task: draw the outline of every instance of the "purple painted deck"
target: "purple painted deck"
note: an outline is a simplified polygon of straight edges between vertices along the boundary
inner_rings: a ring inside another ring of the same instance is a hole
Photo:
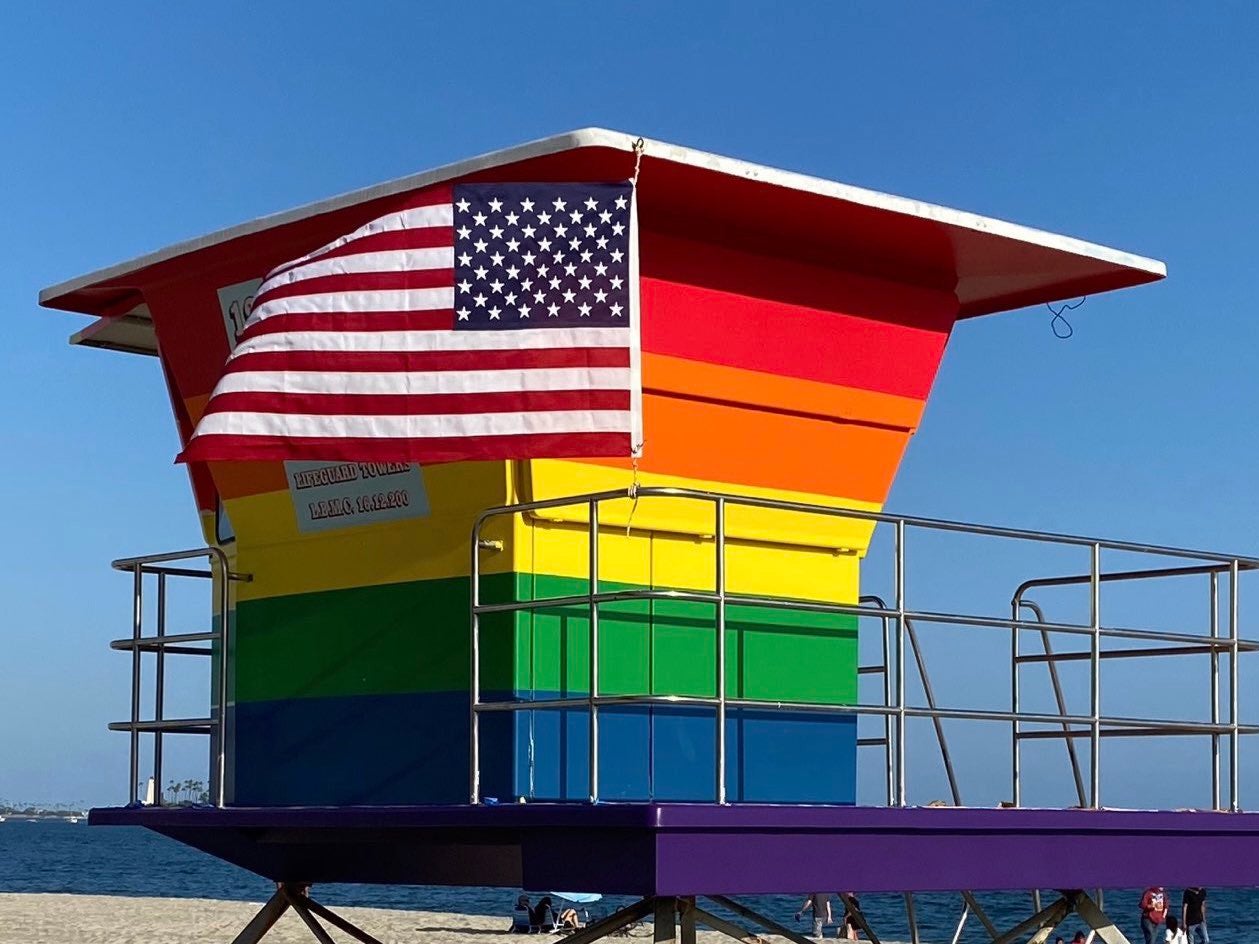
[[[536,804],[486,807],[193,808],[102,808],[90,812],[93,825],[141,825],[277,881],[506,886],[537,890],[564,888],[642,895],[794,893],[822,888],[868,891],[1122,887],[1153,885],[1259,886],[1259,813],[734,805],[620,805]]]

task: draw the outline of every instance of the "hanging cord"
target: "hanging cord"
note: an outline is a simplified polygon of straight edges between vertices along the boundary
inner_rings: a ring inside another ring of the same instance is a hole
[[[632,468],[632,480],[628,490],[628,495],[633,501],[627,518],[626,531],[627,538],[631,535],[633,519],[638,506],[640,485],[639,476],[639,458],[645,445],[645,439],[633,445]],[[645,143],[644,139],[640,136],[632,143],[632,151],[634,155],[634,167],[631,184],[636,192],[637,189]],[[641,312],[637,313],[641,318]]]
[[[1057,308],[1046,302],[1046,306],[1053,315],[1050,326],[1056,338],[1063,340],[1072,337],[1074,332],[1071,324],[1064,316],[1064,312],[1076,310],[1087,301],[1088,296],[1082,296],[1076,303],[1064,303]],[[1058,327],[1061,322],[1062,328]]]

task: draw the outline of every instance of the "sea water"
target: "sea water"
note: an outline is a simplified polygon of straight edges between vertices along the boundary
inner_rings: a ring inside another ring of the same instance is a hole
[[[90,827],[83,823],[10,820],[0,824],[0,892],[208,898],[262,902],[273,892],[273,886],[262,878],[159,835],[136,827]],[[314,896],[328,905],[349,905],[503,916],[505,928],[518,889],[421,886],[320,885]],[[1213,944],[1259,941],[1259,891],[1248,889],[1210,889],[1209,924]],[[921,894],[913,896],[923,944],[948,944],[963,910],[959,896],[952,894]],[[861,904],[875,931],[885,940],[908,940],[904,901],[900,895],[862,894]],[[1004,931],[1033,912],[1029,893],[986,893],[977,896],[990,918]],[[1139,890],[1106,890],[1106,910],[1131,941],[1140,942],[1137,907]],[[809,920],[793,920],[807,889],[796,896],[750,896],[745,902],[788,926],[808,933]],[[961,941],[979,944],[990,940],[974,916],[970,917]],[[1077,930],[1088,930],[1073,916],[1056,932],[1069,941]],[[605,913],[630,900],[611,896],[593,908]],[[1168,889],[1170,898],[1178,911],[1181,889]],[[1047,905],[1055,895],[1047,889],[1042,899]]]

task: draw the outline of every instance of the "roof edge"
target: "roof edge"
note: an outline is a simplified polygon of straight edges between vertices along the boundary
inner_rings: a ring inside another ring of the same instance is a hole
[[[1030,244],[1145,272],[1157,280],[1166,277],[1166,265],[1161,261],[1079,239],[1006,221],[796,172],[787,171],[643,137],[645,155],[732,176],[819,195],[859,205]],[[60,297],[122,275],[210,246],[319,214],[335,211],[374,199],[438,183],[492,167],[582,147],[604,147],[630,152],[639,136],[597,127],[587,127],[513,146],[282,211],[175,244],[114,265],[99,269],[40,290],[38,303],[47,306]]]

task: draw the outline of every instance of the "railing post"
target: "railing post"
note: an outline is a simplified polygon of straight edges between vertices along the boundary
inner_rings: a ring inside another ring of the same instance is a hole
[[[588,701],[589,707],[589,794],[591,803],[597,803],[599,795],[599,737],[598,714],[599,650],[598,605],[597,599],[599,580],[599,504],[597,498],[588,502],[589,546],[589,654],[590,688]]]
[[[724,497],[717,497],[715,505],[715,589],[717,594],[716,613],[716,676],[717,698],[716,727],[716,791],[718,804],[727,804],[726,754],[727,750],[726,735],[726,622],[725,535],[726,506]]]
[[[479,751],[480,666],[479,653],[479,548],[482,519],[478,519],[473,528],[470,546],[470,680],[469,723],[470,736],[469,755],[469,802],[474,806],[480,803]]]
[[[884,708],[892,708],[891,647],[891,637],[890,622],[887,616],[883,616],[879,618],[881,623]],[[883,717],[885,757],[886,765],[886,805],[893,806],[895,790],[895,778],[893,766],[893,743],[894,727],[891,715],[885,713]],[[887,608],[879,601],[880,609]]]
[[[1100,651],[1101,643],[1100,594],[1101,544],[1095,541],[1091,546],[1090,608],[1092,630],[1090,652],[1090,697],[1091,715],[1090,738],[1090,806],[1095,809],[1100,808],[1100,668],[1101,664]]]
[[[1240,810],[1239,787],[1240,772],[1239,703],[1239,616],[1238,612],[1239,596],[1239,560],[1233,559],[1230,563],[1230,612],[1229,616],[1230,642],[1230,810],[1234,812]]]
[[[1220,756],[1220,735],[1217,729],[1211,735],[1211,782],[1212,808],[1218,811],[1221,807]],[[1211,723],[1218,726],[1220,720],[1219,691],[1219,650],[1213,644],[1210,655],[1210,685]],[[1219,635],[1219,602],[1218,571],[1212,571],[1209,575],[1209,595],[1210,607],[1209,618],[1210,634],[1214,641]]]
[[[217,771],[218,777],[217,806],[222,807],[226,805],[226,767],[228,728],[228,709],[231,635],[231,578],[228,559],[222,549],[216,549],[210,562],[212,588],[214,579],[214,563],[218,562],[220,601],[219,716],[218,720]]]
[[[133,633],[131,711],[130,748],[130,778],[129,803],[134,804],[138,801],[139,779],[139,732],[137,728],[140,717],[141,675],[141,651],[139,644],[142,634],[143,602],[143,574],[142,565],[138,563],[133,566]]]
[[[905,741],[906,727],[906,672],[905,665],[906,635],[905,558],[905,521],[898,518],[895,523],[895,592],[897,616],[896,675],[895,685],[897,714],[896,719],[896,805],[904,807],[907,803],[905,761],[906,753]]]
[[[160,640],[165,636],[166,608],[166,572],[159,572],[157,583],[156,620],[156,636],[159,641],[156,648],[155,687],[155,700],[154,719],[159,722],[163,720],[164,692],[165,648]],[[155,785],[155,804],[162,805],[163,733],[159,730],[154,732],[153,766]]]
[[[1019,603],[1017,599],[1012,602],[1011,647],[1011,711],[1012,715],[1011,728],[1011,796],[1013,807],[1021,807],[1021,745],[1019,716],[1020,708],[1020,632],[1017,624],[1021,616]]]

